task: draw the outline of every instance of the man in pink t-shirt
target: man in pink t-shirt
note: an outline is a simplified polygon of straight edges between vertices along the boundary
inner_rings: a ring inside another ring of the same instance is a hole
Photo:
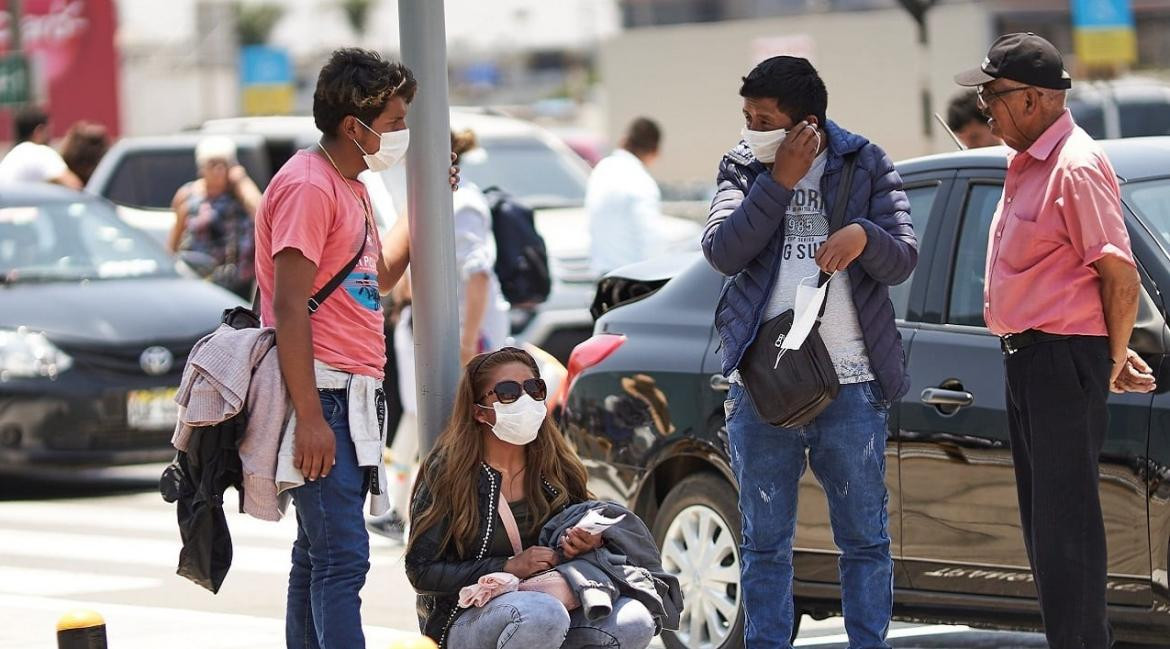
[[[1075,123],[1065,103],[1072,82],[1054,45],[1033,33],[1004,35],[992,46],[981,67],[956,76],[958,84],[977,87],[978,107],[990,117],[991,131],[1016,152],[1010,155],[1003,196],[990,228],[984,303],[986,325],[1001,338],[1005,359],[1008,420],[1023,534],[1038,593],[1048,644],[1054,649],[1106,648],[1112,644],[1106,608],[1106,539],[1098,488],[1099,460],[1108,424],[1107,400],[1110,390],[1144,392],[1155,389],[1149,366],[1127,346],[1136,319],[1140,283],[1123,217],[1116,174],[1101,148]]]
[[[403,218],[381,239],[375,226],[370,198],[357,176],[368,169],[378,172],[401,162],[410,136],[404,119],[418,84],[406,66],[384,60],[376,53],[357,49],[337,50],[320,73],[314,95],[313,116],[323,135],[318,145],[295,154],[271,180],[256,216],[256,271],[263,323],[275,327],[280,366],[295,413],[290,429],[293,467],[277,466],[278,476],[291,471],[292,497],[297,513],[298,535],[293,548],[286,614],[286,642],[289,649],[346,649],[365,646],[360,617],[360,591],[369,567],[369,547],[362,509],[365,497],[382,492],[380,482],[384,398],[379,388],[386,357],[383,314],[379,299],[400,279],[408,262],[408,232]],[[336,275],[342,281],[326,296],[317,295]]]

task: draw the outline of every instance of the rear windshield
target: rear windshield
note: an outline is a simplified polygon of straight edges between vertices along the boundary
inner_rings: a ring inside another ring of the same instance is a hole
[[[140,209],[170,209],[177,190],[183,185],[196,179],[198,175],[193,147],[180,147],[172,149],[149,149],[127,152],[111,176],[109,184],[103,189],[103,196],[117,204]],[[236,155],[250,176],[263,191],[270,177],[265,155],[259,149],[241,148]]]

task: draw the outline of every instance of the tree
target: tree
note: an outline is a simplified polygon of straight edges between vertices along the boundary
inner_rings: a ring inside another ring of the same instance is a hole
[[[920,51],[920,63],[923,67],[923,71],[920,76],[920,94],[923,113],[922,117],[923,121],[922,126],[924,135],[929,139],[933,134],[932,109],[932,96],[928,69],[929,61],[929,34],[926,20],[929,9],[936,5],[939,0],[899,0],[900,4],[914,19],[918,28],[918,40]]]
[[[375,0],[339,0],[340,8],[343,10],[350,25],[357,35],[364,35],[367,28],[370,11],[373,7]]]
[[[285,10],[280,6],[269,4],[251,4],[237,3],[236,8],[238,37],[241,46],[265,44],[275,26],[283,16]]]

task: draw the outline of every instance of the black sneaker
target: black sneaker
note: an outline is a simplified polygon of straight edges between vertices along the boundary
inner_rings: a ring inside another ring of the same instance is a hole
[[[391,513],[375,518],[370,518],[366,520],[366,526],[369,531],[390,539],[399,543],[404,543],[406,525],[406,521],[396,512]]]

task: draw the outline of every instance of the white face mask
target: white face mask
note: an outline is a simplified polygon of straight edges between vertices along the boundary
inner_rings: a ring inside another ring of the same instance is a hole
[[[409,129],[388,132],[379,134],[359,119],[358,121],[361,125],[380,137],[380,145],[378,151],[372,154],[367,153],[355,139],[353,141],[363,153],[363,158],[369,170],[379,173],[396,165],[403,160],[409,144]]]
[[[502,441],[519,446],[524,446],[535,440],[547,414],[547,408],[545,402],[535,400],[525,392],[517,401],[507,404],[496,402],[492,406],[496,416],[496,422],[492,429],[493,433]]]
[[[741,137],[748,145],[756,159],[763,163],[770,163],[774,162],[778,148],[786,138],[788,133],[787,129],[779,129],[768,131],[755,131],[745,127],[741,131]],[[814,131],[817,138],[817,149],[820,149],[820,131]]]
[[[788,134],[786,129],[779,129],[768,131],[757,131],[744,127],[741,131],[741,137],[748,145],[756,159],[764,163],[770,163],[774,162],[777,150]]]

